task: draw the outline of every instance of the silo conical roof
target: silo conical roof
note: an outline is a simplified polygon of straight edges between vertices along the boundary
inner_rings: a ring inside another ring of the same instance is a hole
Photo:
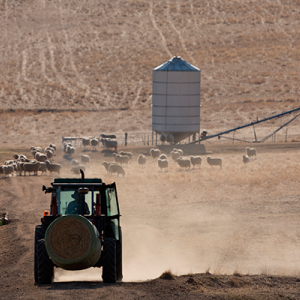
[[[190,64],[184,60],[179,56],[175,56],[168,61],[155,68],[154,67],[154,71],[197,71],[199,72],[201,70],[196,67]]]

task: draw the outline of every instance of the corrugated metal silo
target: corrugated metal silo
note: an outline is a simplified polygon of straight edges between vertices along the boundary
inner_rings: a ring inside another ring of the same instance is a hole
[[[153,69],[152,111],[152,130],[160,134],[171,135],[174,142],[178,142],[195,133],[199,133],[200,129],[200,90],[201,70],[183,60],[179,57],[175,56],[170,60],[163,64]]]

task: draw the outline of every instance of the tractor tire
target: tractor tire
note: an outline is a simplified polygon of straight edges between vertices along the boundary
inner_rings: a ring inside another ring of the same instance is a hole
[[[116,242],[116,277],[117,281],[122,281],[123,276],[122,269],[122,230],[120,226],[119,233],[119,241]]]
[[[111,238],[105,238],[103,248],[103,261],[102,278],[104,283],[116,283],[116,243],[115,239]]]
[[[45,240],[41,238],[38,242],[37,247],[37,270],[38,283],[43,284],[45,284],[52,283],[54,276],[54,266],[51,260],[48,255],[45,245]]]
[[[35,228],[34,248],[34,275],[35,283],[38,283],[38,277],[37,260],[37,246],[38,242],[40,239],[44,239],[45,232],[43,226],[41,225],[37,225]]]

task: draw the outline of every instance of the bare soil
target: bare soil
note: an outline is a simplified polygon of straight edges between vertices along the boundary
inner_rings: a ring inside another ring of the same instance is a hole
[[[257,145],[258,157],[245,166],[242,162],[242,155],[245,151],[245,144],[219,144],[214,146],[206,145],[207,151],[223,159],[223,169],[209,167],[204,156],[201,168],[188,171],[180,170],[176,163],[171,161],[168,170],[160,171],[155,160],[148,155],[150,147],[123,147],[123,150],[133,151],[134,161],[125,167],[126,177],[109,176],[101,165],[104,160],[113,161],[112,153],[102,148],[92,151],[76,148],[75,159],[82,153],[90,155],[91,163],[86,172],[86,177],[100,177],[107,183],[116,181],[122,215],[121,222],[123,230],[123,257],[124,281],[113,285],[101,283],[101,269],[92,268],[84,271],[73,272],[56,269],[54,283],[50,285],[35,285],[33,275],[33,238],[35,225],[39,224],[44,210],[49,208],[49,196],[42,193],[42,184],[49,185],[54,177],[49,175],[39,176],[17,176],[0,179],[1,198],[0,211],[8,212],[10,224],[0,227],[1,249],[0,253],[1,299],[79,298],[168,299],[298,299],[300,285],[299,232],[299,182],[298,143],[269,143]],[[62,165],[61,177],[74,177],[70,172],[70,160],[65,158],[60,149],[54,159]],[[15,152],[29,155],[29,149],[1,149],[0,161],[10,159]],[[138,165],[137,158],[140,153],[147,155],[147,163],[143,168]],[[169,270],[174,276],[174,280],[160,279],[160,274]]]

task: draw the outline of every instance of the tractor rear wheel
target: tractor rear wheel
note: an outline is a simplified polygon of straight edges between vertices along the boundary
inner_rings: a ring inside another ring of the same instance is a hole
[[[39,240],[44,238],[45,233],[44,229],[42,225],[38,225],[35,227],[35,231],[34,248],[34,275],[35,283],[38,283],[38,277],[37,260],[37,245]]]
[[[115,283],[117,278],[116,277],[116,243],[115,239],[111,238],[105,238],[103,248],[103,263],[102,278],[104,283]]]
[[[117,281],[121,281],[123,277],[122,270],[122,231],[120,226],[119,233],[119,241],[116,242],[116,277]]]
[[[48,255],[45,245],[45,240],[41,238],[38,242],[37,247],[37,263],[38,283],[44,284],[51,283],[52,283],[54,276],[54,266],[51,260]]]

